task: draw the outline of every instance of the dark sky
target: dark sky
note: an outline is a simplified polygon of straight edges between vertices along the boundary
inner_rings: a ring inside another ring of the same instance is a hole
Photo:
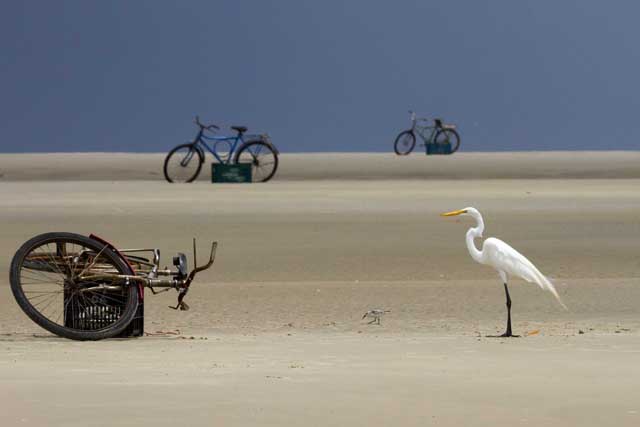
[[[196,114],[213,123],[246,125],[252,130],[269,132],[281,151],[390,151],[395,134],[408,125],[408,108],[458,124],[462,137],[462,151],[525,150],[640,149],[640,48],[640,2],[583,0],[566,1],[426,1],[316,0],[240,1],[26,1],[3,2],[0,18],[0,151],[164,151],[193,137],[192,117]]]

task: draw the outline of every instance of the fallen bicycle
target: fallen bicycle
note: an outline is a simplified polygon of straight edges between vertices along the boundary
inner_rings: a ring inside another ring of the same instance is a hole
[[[148,288],[155,294],[173,289],[178,290],[178,302],[172,309],[186,310],[190,309],[184,299],[196,274],[211,267],[214,261],[217,243],[213,241],[208,262],[201,266],[197,266],[195,238],[193,242],[194,269],[188,272],[187,257],[179,252],[173,259],[174,270],[166,268],[160,269],[160,249],[118,249],[98,236],[92,235],[88,237],[72,233],[54,232],[39,235],[25,242],[14,255],[10,270],[11,289],[20,307],[37,324],[56,335],[77,340],[97,340],[119,336],[142,336],[142,328],[144,288]]]

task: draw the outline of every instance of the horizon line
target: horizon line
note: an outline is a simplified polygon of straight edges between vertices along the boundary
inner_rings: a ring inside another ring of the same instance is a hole
[[[598,153],[640,152],[640,148],[636,149],[623,149],[619,150],[599,149],[575,150],[482,150],[458,151],[457,154],[497,153],[590,153],[588,152]],[[15,154],[111,154],[167,154],[169,151],[103,151],[98,150],[94,151],[0,151],[0,155]],[[285,151],[278,154],[396,154],[392,151]],[[415,154],[422,154],[422,151],[415,151]]]

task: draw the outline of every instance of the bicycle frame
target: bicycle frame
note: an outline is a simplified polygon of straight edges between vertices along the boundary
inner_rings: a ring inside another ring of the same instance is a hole
[[[204,129],[201,129],[195,139],[193,143],[197,145],[202,146],[213,155],[218,162],[224,164],[229,164],[231,161],[233,153],[239,148],[246,143],[245,138],[250,140],[255,139],[265,140],[265,135],[253,135],[255,134],[247,135],[240,134],[233,136],[209,136],[204,134]],[[225,142],[229,143],[228,157],[222,156],[218,152],[215,145],[220,142]]]
[[[244,144],[244,140],[243,135],[239,134],[235,136],[210,136],[204,135],[203,129],[195,139],[194,143],[205,147],[215,158],[220,163],[227,164],[231,161],[232,155],[240,145]],[[216,149],[216,144],[220,142],[227,142],[230,144],[228,158],[224,159],[218,152]],[[208,144],[207,140],[213,142]]]
[[[415,126],[413,129],[416,134],[418,134],[425,144],[433,142],[438,129],[436,126]],[[425,135],[428,130],[430,133],[428,137]]]
[[[141,298],[143,297],[142,291],[143,287],[149,288],[154,295],[159,293],[174,289],[178,291],[178,302],[176,306],[171,308],[185,311],[189,309],[188,305],[183,301],[196,274],[211,267],[214,261],[218,242],[212,242],[210,255],[207,263],[199,266],[197,261],[196,238],[193,239],[193,252],[194,268],[187,274],[187,260],[185,254],[179,253],[172,259],[177,270],[160,269],[160,249],[118,249],[110,243],[93,234],[89,237],[96,240],[113,250],[129,267],[131,271],[127,275],[107,273],[92,276],[93,280],[97,278],[103,279],[108,278],[113,279],[115,284],[121,282],[126,285],[136,283],[140,286]],[[122,283],[112,286],[100,285],[96,287],[86,288],[85,291],[91,291],[101,288],[107,289],[122,286]],[[147,252],[152,254],[152,260],[139,256],[129,255]]]
[[[439,129],[437,125],[419,125],[418,122],[430,122],[429,118],[417,118],[416,113],[410,110],[410,117],[412,125],[411,130],[415,134],[419,135],[423,142],[426,150],[426,144],[433,143],[436,135]],[[427,137],[427,131],[429,134]]]

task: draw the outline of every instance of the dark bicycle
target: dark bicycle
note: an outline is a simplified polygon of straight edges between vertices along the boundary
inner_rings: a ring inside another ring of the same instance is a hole
[[[76,340],[97,340],[114,337],[128,329],[140,311],[145,288],[150,289],[154,294],[172,289],[178,290],[178,300],[173,309],[186,310],[190,309],[184,300],[194,278],[198,273],[211,267],[214,261],[217,243],[213,242],[207,263],[198,267],[196,259],[196,246],[194,238],[194,268],[188,272],[186,255],[179,253],[172,259],[176,270],[160,269],[160,251],[156,249],[119,249],[95,235],[87,237],[73,233],[53,232],[39,235],[25,242],[14,255],[10,269],[10,285],[15,298],[20,307],[36,324],[57,335]],[[146,252],[152,256],[140,256]]]
[[[433,119],[433,125],[428,124],[424,125],[417,122],[430,124],[431,120],[426,118],[417,118],[415,112],[410,111],[411,128],[400,133],[396,138],[394,145],[394,150],[397,155],[407,155],[412,152],[416,144],[416,134],[418,134],[422,140],[425,151],[429,155],[428,149],[430,145],[434,145],[442,147],[446,146],[450,146],[450,150],[449,154],[456,152],[459,148],[460,144],[460,136],[456,130],[456,126],[451,124],[444,124],[441,119]]]
[[[205,149],[209,151],[220,164],[243,163],[248,163],[252,165],[252,182],[267,182],[274,176],[278,166],[278,150],[271,142],[269,136],[265,134],[255,135],[245,135],[247,128],[243,126],[234,126],[230,128],[237,132],[234,136],[219,136],[211,134],[220,129],[217,125],[203,125],[196,116],[194,123],[200,128],[193,142],[179,145],[171,150],[165,159],[164,166],[164,176],[168,182],[192,182],[198,177],[205,159]]]

